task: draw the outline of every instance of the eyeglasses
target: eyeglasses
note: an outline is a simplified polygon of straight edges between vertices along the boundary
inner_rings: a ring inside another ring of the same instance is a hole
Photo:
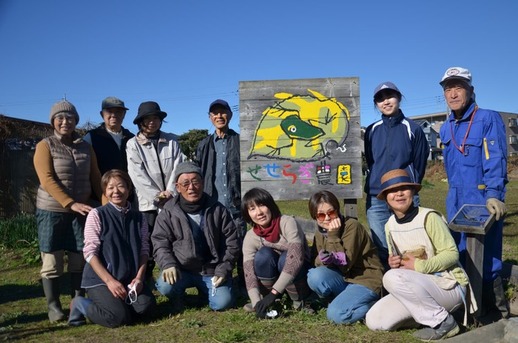
[[[316,216],[319,221],[324,221],[328,216],[330,219],[334,219],[337,218],[337,212],[335,209],[331,209],[333,210],[330,210],[325,213],[319,212]]]
[[[125,300],[126,304],[131,305],[137,301],[138,297],[138,295],[136,291],[136,283],[132,284],[134,285],[128,285],[128,291],[127,296]]]
[[[181,183],[177,183],[178,186],[182,187],[182,188],[187,190],[191,184],[194,188],[198,188],[201,184],[201,181],[196,179],[192,179],[194,180],[187,180]]]
[[[57,115],[53,118],[56,120],[60,123],[64,122],[65,121],[71,122],[75,122],[75,118],[76,119],[74,115],[66,114],[68,115],[59,114],[61,115]]]

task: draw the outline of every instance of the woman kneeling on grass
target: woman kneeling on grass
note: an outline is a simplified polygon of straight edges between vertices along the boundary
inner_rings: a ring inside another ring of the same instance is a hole
[[[149,253],[149,241],[147,223],[141,214],[137,211],[132,209],[130,204],[127,200],[131,190],[131,180],[126,172],[119,170],[110,170],[103,175],[101,182],[102,190],[110,203],[90,211],[86,221],[85,230],[85,246],[83,252],[87,262],[83,274],[82,287],[86,289],[88,298],[80,297],[75,297],[70,307],[69,325],[76,326],[85,324],[85,316],[91,321],[97,324],[112,328],[133,323],[133,315],[144,315],[151,312],[156,305],[156,300],[150,289],[144,284],[144,280]]]
[[[445,221],[439,213],[431,209],[413,206],[413,196],[421,189],[421,185],[413,182],[405,170],[397,169],[385,173],[381,180],[382,186],[378,198],[386,201],[394,214],[389,218],[385,228],[389,251],[388,263],[391,269],[387,271],[383,278],[383,286],[390,293],[375,304],[366,315],[366,325],[372,330],[393,330],[406,326],[414,326],[420,324],[427,327],[414,332],[414,337],[425,341],[442,339],[454,336],[459,332],[459,327],[450,313],[462,305],[468,282],[467,276],[459,264],[459,253]]]
[[[285,290],[293,302],[293,309],[303,309],[311,313],[310,307],[305,306],[304,301],[311,293],[306,280],[307,271],[309,266],[309,250],[304,233],[293,217],[283,215],[269,192],[260,188],[253,188],[244,195],[242,203],[242,214],[245,221],[253,225],[253,229],[248,231],[244,239],[243,248],[243,263],[246,285],[251,304],[244,305],[245,310],[251,312],[255,311],[258,318],[265,318],[268,310],[276,300],[281,298]]]
[[[383,268],[375,246],[370,237],[368,231],[355,219],[341,216],[339,202],[335,195],[328,191],[319,191],[311,196],[308,205],[311,217],[316,220],[318,225],[311,250],[311,256],[316,266],[308,271],[308,286],[322,299],[330,302],[327,309],[327,318],[331,321],[338,324],[350,324],[362,319],[370,308],[379,297],[382,282]]]

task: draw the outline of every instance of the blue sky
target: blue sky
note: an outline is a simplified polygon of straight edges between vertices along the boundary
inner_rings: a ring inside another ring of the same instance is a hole
[[[162,130],[180,134],[194,128],[213,130],[207,116],[208,104],[216,98],[226,99],[237,110],[239,103],[238,89],[240,81],[342,77],[360,77],[361,125],[366,126],[379,117],[372,104],[372,91],[378,83],[388,80],[395,82],[405,97],[401,106],[407,116],[445,111],[446,107],[438,81],[449,66],[464,66],[471,70],[478,102],[481,107],[508,112],[518,112],[517,24],[518,0],[476,1],[471,0],[397,1],[346,1],[342,0],[316,1],[245,1],[181,1],[159,0],[146,1],[100,0],[79,1],[61,0],[0,0],[0,113],[8,116],[46,122],[51,105],[65,96],[77,106],[83,124],[87,121],[100,122],[99,110],[102,99],[112,95],[122,98],[129,109],[123,126],[136,131],[132,122],[141,101],[156,100],[168,114]],[[230,125],[239,131],[236,115]]]

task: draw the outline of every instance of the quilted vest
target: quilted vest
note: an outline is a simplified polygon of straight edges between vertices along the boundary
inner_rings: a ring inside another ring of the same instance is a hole
[[[66,145],[62,143],[59,137],[55,136],[51,136],[44,139],[50,150],[54,172],[54,178],[63,188],[66,193],[77,202],[87,203],[91,194],[90,171],[91,162],[90,149],[90,145],[81,139],[75,140],[71,146]],[[39,185],[36,204],[37,208],[49,211],[60,212],[69,212],[70,210],[62,207],[60,203],[58,202]]]

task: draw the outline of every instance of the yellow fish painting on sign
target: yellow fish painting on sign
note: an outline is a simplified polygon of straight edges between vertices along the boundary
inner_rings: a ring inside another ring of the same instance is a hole
[[[328,157],[329,153],[326,149],[326,145],[331,142],[333,146],[342,146],[347,138],[350,117],[348,109],[335,98],[330,98],[316,91],[308,89],[309,95],[297,95],[281,92],[275,94],[275,98],[280,99],[274,105],[267,108],[263,112],[255,133],[248,159],[257,156],[294,161],[316,161]]]

